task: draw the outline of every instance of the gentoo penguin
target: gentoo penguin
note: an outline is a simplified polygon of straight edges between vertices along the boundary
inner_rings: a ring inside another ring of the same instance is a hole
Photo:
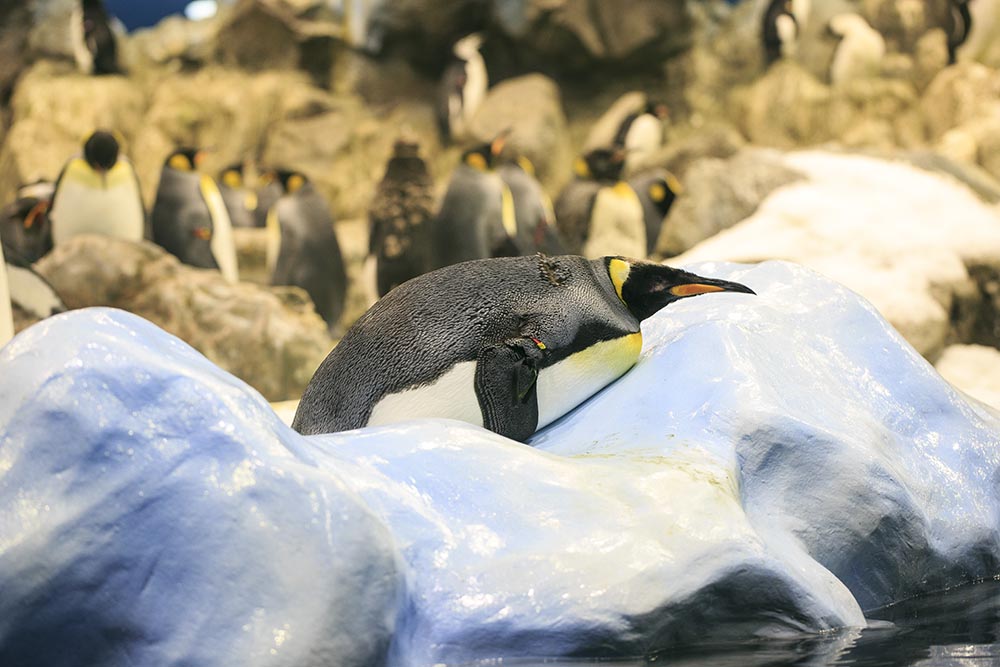
[[[267,226],[268,234],[267,263],[273,285],[291,285],[303,288],[313,300],[317,312],[326,322],[331,330],[335,328],[343,311],[347,282],[344,264],[334,227],[334,221],[326,202],[304,175],[298,172],[279,170],[277,174],[285,192],[272,207],[268,215]]]
[[[446,143],[454,139],[460,139],[466,134],[469,123],[485,97],[488,86],[488,78],[485,63],[479,51],[482,41],[482,36],[476,32],[457,41],[453,48],[453,57],[444,70],[440,86],[438,105],[438,116],[442,137]]]
[[[498,174],[510,191],[514,208],[514,216],[517,232],[517,244],[520,254],[530,254],[540,252],[550,255],[564,254],[566,251],[555,227],[555,216],[552,202],[536,178],[534,167],[530,160],[520,155],[516,160],[505,162],[498,167]]]
[[[115,34],[111,26],[111,18],[104,7],[103,0],[79,0],[72,13],[70,26],[73,51],[78,68],[82,73],[95,75],[116,74],[120,72],[117,57],[117,47]]]
[[[555,207],[558,229],[570,248],[579,247],[581,255],[595,257],[612,252],[626,256],[640,257],[646,254],[647,242],[643,206],[636,193],[621,177],[624,161],[624,151],[611,149],[594,149],[575,162],[577,180],[570,183],[560,194]],[[587,186],[588,182],[594,183],[597,187]]]
[[[516,245],[517,233],[513,201],[509,190],[494,169],[494,163],[505,143],[502,135],[491,142],[468,149],[462,156],[462,161],[453,171],[443,201],[431,225],[433,249],[430,268],[438,268],[467,260],[520,254]]]
[[[664,169],[653,169],[639,174],[629,179],[628,183],[637,195],[643,207],[646,232],[646,255],[652,254],[659,236],[662,225],[666,216],[678,195],[682,194],[683,188],[674,175]]]
[[[830,80],[834,86],[854,79],[874,77],[878,75],[881,61],[886,51],[885,41],[881,34],[870,26],[864,18],[854,13],[842,13],[831,18],[828,24],[829,31],[841,39],[834,53],[830,69]]]
[[[237,259],[231,224],[223,198],[213,178],[195,171],[201,162],[201,152],[192,148],[181,148],[170,154],[163,165],[155,201],[151,216],[153,240],[185,263],[197,267],[219,269],[225,279],[232,284],[238,281]]]
[[[0,210],[0,239],[5,247],[9,248],[30,263],[34,263],[52,249],[51,225],[48,213],[54,188],[54,183],[42,181],[36,183],[22,186],[18,189],[15,200]]]
[[[762,26],[762,39],[765,56],[765,64],[769,65],[783,57],[790,57],[794,53],[796,41],[799,33],[799,23],[793,10],[792,0],[770,0],[763,15]]]
[[[972,27],[972,17],[969,7],[969,0],[947,0],[948,12],[945,27],[949,59],[949,64],[955,64],[957,50],[967,39]]]
[[[33,269],[30,262],[9,246],[3,245],[3,256],[6,266],[10,302],[35,319],[43,319],[65,311],[66,307],[61,298],[51,284]]]
[[[246,186],[244,180],[244,165],[241,163],[228,166],[219,173],[218,186],[224,200],[232,227],[256,227],[257,194]]]
[[[426,164],[419,154],[419,145],[413,141],[401,139],[395,142],[392,156],[388,161],[383,179],[378,186],[369,211],[370,228],[369,243],[370,256],[375,257],[378,295],[382,296],[398,285],[425,272],[429,266],[430,241],[428,224],[433,215],[433,181]]]
[[[574,255],[551,257],[540,255],[480,260],[455,265],[412,279],[383,297],[357,321],[319,367],[304,393],[292,425],[302,434],[327,433],[424,417],[452,418],[475,424],[521,442],[626,372],[637,361],[642,344],[640,322],[679,298],[720,291],[754,293],[739,283],[706,278],[666,266],[613,256],[590,260]]]
[[[630,173],[635,169],[646,164],[650,156],[662,147],[664,138],[664,123],[668,117],[668,108],[662,102],[648,101],[643,108],[627,115],[619,126],[613,142],[614,147],[625,150],[625,172]]]
[[[72,157],[65,165],[56,183],[49,215],[51,221],[53,243],[57,246],[78,234],[97,234],[115,237],[137,242],[143,239],[146,231],[145,216],[137,175],[130,161],[120,153],[119,143],[112,133],[98,129],[85,141],[82,154]]]

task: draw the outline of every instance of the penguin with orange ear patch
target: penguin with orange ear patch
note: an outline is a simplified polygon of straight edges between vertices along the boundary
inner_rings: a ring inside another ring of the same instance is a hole
[[[571,255],[554,257],[536,256],[484,259],[457,264],[414,278],[388,293],[355,323],[318,369],[303,394],[292,427],[304,434],[327,433],[421,418],[450,418],[468,422],[522,442],[628,371],[638,360],[642,345],[640,322],[678,299],[713,292],[754,293],[743,284],[703,277],[663,265],[612,256],[591,260]]]
[[[218,269],[227,281],[233,283],[238,281],[236,253],[231,223],[223,198],[214,179],[197,171],[202,159],[202,152],[193,148],[181,148],[170,154],[164,163],[151,217],[153,240],[185,263],[196,267]]]

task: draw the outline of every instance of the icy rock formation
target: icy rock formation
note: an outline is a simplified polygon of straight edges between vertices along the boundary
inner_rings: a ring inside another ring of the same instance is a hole
[[[261,397],[156,327],[119,311],[94,309],[57,316],[29,329],[0,351],[0,506],[13,509],[0,514],[0,664],[57,664],[68,655],[83,655],[103,664],[424,665],[516,656],[622,656],[708,640],[780,635],[864,624],[863,609],[1000,572],[1000,517],[994,481],[1000,466],[1000,416],[959,396],[867,303],[848,290],[797,265],[772,262],[753,267],[703,263],[692,270],[749,284],[759,296],[722,294],[675,303],[644,324],[644,353],[634,370],[524,445],[457,421],[426,420],[305,439],[283,426]]]

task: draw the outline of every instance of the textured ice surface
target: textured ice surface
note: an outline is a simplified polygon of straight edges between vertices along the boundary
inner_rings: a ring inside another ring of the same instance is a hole
[[[0,351],[0,554],[0,664],[425,665],[504,656],[636,655],[685,642],[814,631],[864,624],[863,609],[1000,572],[996,480],[1000,455],[1000,421],[995,413],[958,395],[863,299],[800,266],[774,262],[756,267],[708,263],[690,267],[699,273],[744,282],[759,295],[713,294],[675,303],[644,324],[644,354],[633,371],[523,446],[470,425],[435,419],[305,439],[284,426],[260,396],[169,335],[127,313],[97,309],[69,313],[35,325]]]

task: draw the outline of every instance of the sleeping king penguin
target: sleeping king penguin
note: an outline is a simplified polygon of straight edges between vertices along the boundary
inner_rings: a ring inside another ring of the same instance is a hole
[[[120,153],[119,142],[112,133],[98,129],[85,142],[82,154],[72,157],[65,165],[56,183],[49,212],[53,244],[57,246],[78,234],[96,234],[116,237],[137,242],[143,240],[145,233],[145,215],[137,175],[130,161]]]
[[[610,256],[592,260],[572,255],[554,257],[534,256],[473,260],[419,276],[388,293],[357,321],[317,370],[304,393],[292,425],[302,434],[328,433],[419,418],[449,418],[469,422],[522,442],[625,373],[637,362],[642,345],[640,322],[676,300],[710,292],[754,293],[750,288],[738,283],[702,277],[663,265]]]
[[[184,263],[197,267],[219,269],[228,283],[238,282],[238,269],[233,231],[224,200],[214,179],[210,176],[196,171],[201,161],[202,152],[191,148],[182,148],[175,151],[168,156],[163,166],[151,218],[153,240]]]

